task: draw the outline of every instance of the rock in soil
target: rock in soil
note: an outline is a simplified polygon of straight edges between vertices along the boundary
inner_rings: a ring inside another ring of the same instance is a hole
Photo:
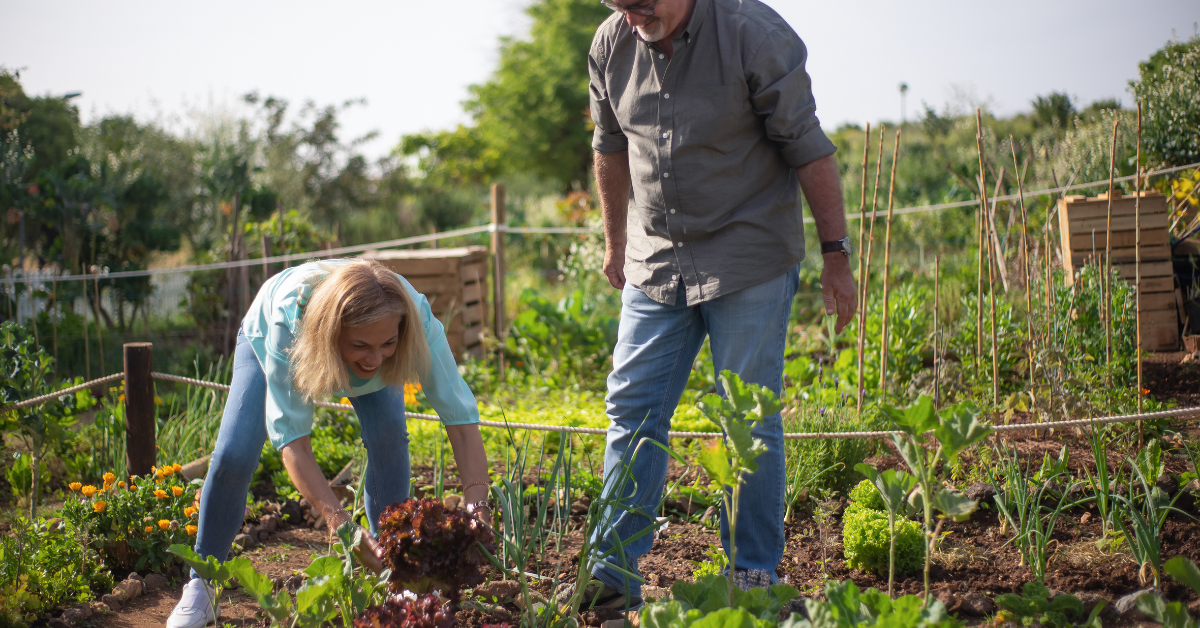
[[[977,482],[968,487],[966,494],[967,498],[982,504],[994,498],[997,493],[995,486],[990,483]]]
[[[713,521],[718,517],[719,513],[719,509],[715,506],[709,506],[705,511],[702,517],[702,520],[707,521]]]
[[[982,617],[990,614],[995,611],[995,606],[993,602],[985,596],[978,592],[970,592],[963,597],[959,608],[962,613],[977,617]]]
[[[69,624],[66,620],[61,617],[57,618],[53,618],[48,621],[49,628],[69,628]]]
[[[169,585],[169,579],[163,574],[152,573],[145,576],[144,583],[147,591],[150,591],[167,588]]]
[[[1082,604],[1083,609],[1083,613],[1085,616],[1090,614],[1097,604],[1104,603],[1108,605],[1110,600],[1099,594],[1090,592],[1085,592],[1077,595]]]
[[[1162,592],[1156,588],[1152,587],[1131,593],[1118,599],[1113,606],[1115,613],[1123,619],[1134,621],[1143,621],[1147,619],[1146,615],[1137,608],[1137,599],[1144,594],[1150,594],[1162,597]]]
[[[810,619],[806,606],[806,599],[802,597],[798,597],[791,600],[784,606],[783,611],[787,614],[784,619],[793,615],[798,615],[798,617],[805,619]]]
[[[284,504],[279,513],[282,519],[290,524],[297,525],[303,520],[303,515],[299,503],[294,500],[289,500]]]
[[[478,596],[482,596],[486,598],[494,598],[503,602],[507,598],[515,598],[520,592],[520,584],[514,580],[501,580],[495,581],[474,589],[474,594]]]
[[[280,520],[277,515],[268,515],[260,519],[260,526],[269,533],[274,533],[278,531]]]
[[[570,509],[572,515],[580,516],[587,515],[589,507],[580,501],[572,502]]]
[[[614,620],[620,620],[622,613],[617,609],[606,607],[601,607],[583,611],[581,614],[584,624],[588,626],[603,626],[606,622]]]
[[[100,601],[110,610],[115,611],[119,611],[122,606],[122,602],[119,596],[111,594],[107,594],[102,596]]]
[[[253,547],[256,541],[250,536],[247,534],[243,533],[235,536],[234,541],[235,544],[244,549],[249,549]]]

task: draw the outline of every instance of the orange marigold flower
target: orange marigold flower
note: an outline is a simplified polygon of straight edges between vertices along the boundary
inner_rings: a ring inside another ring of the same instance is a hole
[[[105,511],[107,505],[105,501],[98,501],[93,504],[93,509],[95,513],[100,513]]]
[[[158,484],[162,484],[164,480],[163,477],[160,476],[155,479],[155,483]]]
[[[163,499],[167,497],[167,495],[166,491],[159,489],[160,490],[155,490],[154,493],[155,497],[159,499]]]
[[[178,472],[182,470],[182,465],[178,464],[179,463],[175,463],[172,465],[174,472]]]
[[[162,530],[166,530],[170,527],[171,521],[163,519],[158,521],[158,527]]]
[[[189,518],[193,516],[197,511],[196,507],[189,506],[184,508],[183,513],[186,515],[184,516]]]
[[[73,482],[69,484],[69,489],[73,491],[78,491],[82,488],[82,484],[79,482]]]
[[[108,472],[103,475],[103,480],[105,485],[110,485],[114,482],[116,478],[115,474]]]
[[[97,491],[96,487],[92,485],[86,485],[81,488],[81,492],[84,496],[89,498],[93,496]]]
[[[194,525],[187,525],[186,530],[189,535],[194,535],[198,532],[198,527]]]
[[[131,491],[135,491],[137,490],[137,486],[132,484],[129,485],[129,490]]]
[[[154,529],[153,526],[147,526],[144,528],[144,532],[148,534],[153,532]]]
[[[178,497],[178,496],[182,495],[183,491],[183,487],[176,486],[171,488],[171,490],[174,496]]]
[[[125,481],[120,481],[116,484],[120,487],[124,488],[126,485]]]

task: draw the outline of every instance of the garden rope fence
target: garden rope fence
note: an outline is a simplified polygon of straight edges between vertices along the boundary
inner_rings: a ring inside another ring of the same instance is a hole
[[[1144,413],[1072,420],[990,426],[996,433],[1078,427],[1169,418],[1191,418],[1200,417],[1200,407],[1191,407]],[[607,435],[607,429],[500,421],[481,420],[479,424],[485,427],[596,435]],[[0,409],[0,414],[39,404],[52,399],[124,378],[125,373],[116,373],[45,395],[22,401]],[[832,432],[810,432],[784,433],[783,438],[790,440],[815,439],[861,439],[880,438],[904,433],[896,430],[884,431]],[[164,373],[154,372],[150,375],[155,379],[228,392],[230,385]],[[718,432],[670,431],[667,436],[672,439],[689,438],[712,439],[724,436]],[[352,404],[316,401],[313,406],[342,411],[354,411]],[[431,421],[441,420],[435,415],[406,412],[407,417]]]

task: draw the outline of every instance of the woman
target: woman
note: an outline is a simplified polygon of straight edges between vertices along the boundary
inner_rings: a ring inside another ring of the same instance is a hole
[[[488,465],[478,425],[478,410],[474,397],[459,374],[440,322],[433,316],[428,301],[405,280],[378,263],[365,260],[338,260],[308,263],[282,272],[264,283],[241,325],[237,340],[231,388],[201,499],[195,551],[224,561],[243,521],[246,496],[267,437],[281,452],[284,465],[296,487],[333,530],[351,519],[331,490],[315,460],[309,436],[313,418],[313,401],[332,394],[348,396],[359,418],[369,461],[365,475],[365,505],[373,533],[382,508],[407,497],[410,475],[403,383],[417,378],[448,431],[468,507],[488,517]],[[168,628],[201,628],[214,620],[211,586],[193,576],[167,623]],[[380,572],[382,567],[374,534],[365,534],[358,555],[368,567]]]

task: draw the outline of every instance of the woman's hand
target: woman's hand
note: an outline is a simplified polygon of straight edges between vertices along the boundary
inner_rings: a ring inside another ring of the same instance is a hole
[[[488,499],[490,492],[489,470],[486,452],[484,448],[478,424],[446,425],[447,436],[451,444],[460,479],[464,486],[463,501],[468,504]],[[484,523],[491,524],[493,514],[490,508],[480,508],[474,512]]]

